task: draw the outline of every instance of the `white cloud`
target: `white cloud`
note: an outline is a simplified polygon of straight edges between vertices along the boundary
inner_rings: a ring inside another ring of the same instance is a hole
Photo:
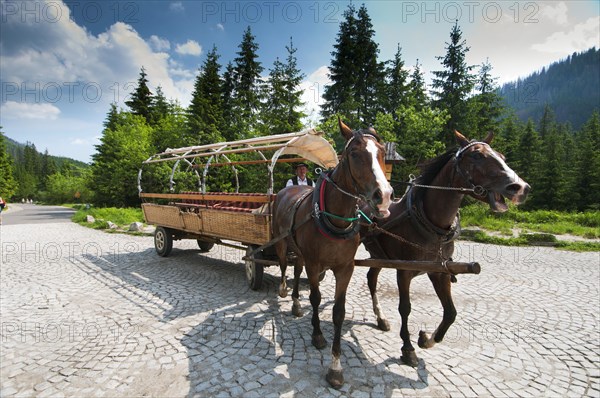
[[[89,145],[89,141],[81,138],[76,138],[71,141],[72,146],[73,145]]]
[[[598,37],[600,29],[600,17],[592,17],[581,23],[574,26],[573,29],[567,32],[563,31],[553,33],[542,43],[533,44],[531,48],[537,51],[547,53],[554,53],[564,55],[570,54],[577,51],[582,51],[598,45]]]
[[[171,3],[170,2],[169,9],[172,11],[181,12],[185,11],[185,9],[183,3],[180,1],[176,1]]]
[[[560,25],[566,25],[568,22],[567,12],[568,10],[567,6],[564,1],[556,3],[553,7],[551,4],[543,4],[540,9],[540,14],[543,22],[549,21],[553,21]]]
[[[201,54],[202,50],[202,49],[198,42],[197,42],[193,40],[188,40],[186,43],[177,45],[175,50],[178,54],[185,55],[199,56]]]
[[[224,25],[220,23],[219,22],[216,26],[218,30],[223,31],[225,30]]]
[[[307,115],[306,119],[302,122],[310,127],[314,127],[320,119],[321,104],[323,104],[323,100],[322,96],[324,92],[324,87],[331,83],[329,76],[329,69],[327,66],[323,65],[310,74],[300,85],[300,88],[304,91],[301,99],[304,104],[303,110]]]
[[[4,16],[2,34],[0,41],[3,52],[0,62],[3,83],[7,82],[18,88],[25,84],[28,90],[32,87],[58,86],[62,88],[63,100],[68,98],[71,104],[80,103],[88,107],[92,105],[101,108],[114,101],[122,105],[127,96],[135,87],[141,67],[145,67],[151,89],[161,86],[166,97],[176,99],[186,105],[191,95],[180,89],[188,84],[183,79],[192,79],[193,71],[186,73],[185,69],[180,67],[178,73],[171,75],[169,54],[160,51],[169,45],[168,41],[153,35],[147,43],[133,27],[122,22],[115,23],[102,33],[94,35],[84,28],[76,24],[70,16],[69,8],[61,1],[52,1],[53,7],[60,7],[62,18],[51,22],[43,19],[37,23],[23,24],[18,13]],[[21,92],[4,99],[19,102],[28,102]],[[99,98],[92,89],[87,93],[82,91],[87,87],[98,88]],[[194,52],[194,44],[184,48]],[[90,102],[90,95],[94,96]]]
[[[1,105],[2,117],[8,119],[34,119],[53,120],[57,119],[61,112],[59,108],[51,104],[45,103],[28,103],[11,101],[7,101]]]
[[[149,41],[150,46],[156,51],[165,51],[170,50],[170,44],[169,40],[161,38],[155,35],[151,35]]]

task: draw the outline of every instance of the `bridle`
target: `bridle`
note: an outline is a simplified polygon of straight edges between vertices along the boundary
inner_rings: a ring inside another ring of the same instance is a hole
[[[486,145],[491,148],[486,142],[474,141],[463,147],[459,148],[453,157],[454,166],[453,168],[454,172],[459,174],[471,187],[457,187],[441,186],[421,184],[414,182],[419,178],[410,173],[409,177],[409,181],[407,182],[400,181],[400,183],[408,185],[409,189],[413,187],[442,190],[465,192],[466,193],[472,193],[477,196],[483,197],[487,194],[487,190],[483,186],[475,184],[469,172],[464,170],[460,165],[460,161],[464,152],[471,147],[478,144]]]
[[[362,201],[367,204],[372,208],[376,208],[373,204],[371,199],[360,193],[356,195],[345,190],[332,180],[331,176],[333,169],[327,172],[321,171],[313,193],[312,212],[318,228],[321,233],[328,238],[332,239],[341,240],[349,239],[358,234],[360,227],[360,218],[362,217],[371,222],[369,218],[361,211],[357,203],[354,217],[343,217],[330,213],[325,210],[324,194],[326,184],[331,184],[331,186],[341,193],[352,198],[358,202]],[[332,218],[351,223],[347,227],[341,228],[334,225],[331,221]],[[350,144],[358,134],[354,134],[346,143],[344,150],[345,154]],[[364,133],[360,133],[362,137],[369,137],[379,142],[378,137],[372,134]],[[352,179],[352,183],[356,192],[358,191],[354,177],[349,173]]]

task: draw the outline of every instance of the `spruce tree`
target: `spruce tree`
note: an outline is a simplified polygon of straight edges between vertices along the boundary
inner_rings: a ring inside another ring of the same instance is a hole
[[[364,3],[357,12],[354,6],[350,4],[344,13],[332,55],[331,63],[329,68],[332,84],[325,87],[323,97],[325,101],[322,107],[321,115],[325,120],[336,114],[341,114],[350,124],[374,124],[377,112],[383,111],[383,99],[385,95],[385,65],[377,60],[379,51],[378,46],[374,39],[374,29]]]
[[[450,42],[446,44],[446,55],[435,57],[441,61],[444,68],[442,71],[433,71],[434,77],[432,83],[434,101],[434,105],[440,109],[446,110],[450,116],[444,130],[443,139],[447,146],[453,146],[455,141],[453,132],[454,130],[465,131],[470,131],[472,127],[469,122],[469,109],[467,101],[469,95],[472,91],[474,86],[474,77],[471,72],[473,67],[466,64],[466,55],[470,48],[466,46],[466,41],[462,39],[462,33],[456,22],[450,33]]]
[[[534,122],[529,118],[523,133],[520,138],[518,146],[515,150],[516,153],[514,162],[512,163],[515,171],[534,188],[531,194],[535,195],[537,190],[537,181],[539,174],[539,170],[541,159],[541,141],[538,132],[536,131]]]
[[[299,87],[305,75],[298,68],[295,54],[297,50],[290,38],[290,45],[286,47],[288,55],[285,63],[281,62],[278,57],[270,70],[262,118],[263,122],[262,134],[276,134],[294,132],[302,129],[302,118],[306,116],[299,108],[303,105],[301,98],[303,92]]]
[[[564,187],[566,183],[565,170],[563,162],[565,149],[563,137],[564,133],[559,125],[553,124],[544,137],[541,154],[542,154],[536,186],[537,195],[533,196],[531,205],[537,208],[556,209],[560,209],[563,202]]]
[[[385,104],[385,112],[392,114],[395,120],[399,119],[396,113],[400,106],[405,106],[410,104],[410,91],[408,79],[409,75],[409,71],[404,66],[404,62],[402,58],[401,49],[400,45],[398,43],[397,51],[393,59],[388,62],[389,65],[386,70],[387,79],[386,91],[386,95],[382,102]]]
[[[235,72],[235,68],[231,62],[229,62],[223,75],[222,104],[223,122],[224,124],[222,134],[226,141],[235,141],[237,134],[235,128]]]
[[[234,77],[235,85],[234,109],[235,127],[237,130],[238,139],[251,134],[258,126],[258,115],[261,104],[261,74],[263,68],[258,60],[258,56],[257,52],[259,47],[255,40],[255,36],[252,33],[249,25],[244,34],[237,53],[237,57],[234,60],[235,67],[234,69],[235,73]]]
[[[322,122],[340,113],[351,126],[358,122],[357,117],[357,103],[355,102],[354,89],[359,72],[359,68],[358,64],[354,59],[354,54],[356,50],[357,23],[356,16],[356,10],[351,3],[343,14],[343,19],[340,25],[336,43],[334,45],[334,51],[331,52],[332,58],[329,68],[329,77],[332,83],[324,87],[324,91],[323,95],[324,103],[321,108]]]
[[[409,96],[409,104],[419,111],[427,105],[428,101],[424,76],[418,58],[414,68],[410,76],[410,80],[408,84]]]
[[[151,111],[152,115],[151,119],[154,125],[162,119],[168,116],[172,111],[169,101],[166,98],[164,94],[161,86],[159,85],[156,90],[156,94],[154,97],[153,105]]]
[[[494,78],[491,74],[492,66],[487,59],[480,67],[476,84],[477,95],[473,97],[471,101],[474,113],[475,123],[475,131],[482,139],[489,132],[499,133],[499,121],[504,109],[501,96],[499,94],[498,87],[496,82],[497,78]]]
[[[216,46],[213,46],[212,50],[208,53],[207,58],[196,80],[191,103],[188,109],[188,124],[189,136],[194,138],[194,144],[200,145],[218,142],[223,140],[221,133],[224,126],[223,113],[223,83],[220,76],[220,70],[221,66],[218,62],[219,57]]]
[[[576,159],[576,177],[574,187],[578,194],[578,210],[600,210],[600,116],[598,112],[594,112],[588,121],[582,128],[578,136],[578,140]]]
[[[143,66],[141,70],[136,89],[131,95],[129,100],[124,102],[130,109],[133,114],[141,116],[145,119],[148,124],[152,123],[153,94],[148,87],[147,82],[148,84],[147,75]]]
[[[0,197],[7,201],[10,198],[16,193],[18,187],[14,175],[12,160],[7,151],[4,134],[0,128]]]
[[[358,69],[358,74],[355,84],[354,92],[356,96],[358,108],[357,117],[366,125],[372,125],[375,121],[376,112],[384,111],[381,102],[385,95],[385,70],[384,63],[378,61],[379,48],[377,43],[374,39],[375,33],[371,19],[367,11],[365,4],[363,4],[358,11],[357,16],[355,52],[353,61],[357,63]]]

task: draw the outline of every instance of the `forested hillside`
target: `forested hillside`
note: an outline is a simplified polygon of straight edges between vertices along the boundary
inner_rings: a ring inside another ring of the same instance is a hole
[[[83,162],[68,158],[50,155],[46,149],[42,154],[37,149],[35,144],[28,142],[24,144],[15,141],[7,137],[2,136],[3,145],[12,170],[13,182],[8,190],[8,183],[6,187],[6,196],[15,200],[26,199],[45,200],[55,202],[69,202],[79,199],[87,199],[83,195],[90,199],[88,190],[82,179],[90,165]]]
[[[561,123],[570,122],[573,129],[580,129],[592,113],[600,109],[600,49],[592,48],[585,52],[575,53],[563,60],[556,62],[525,78],[503,85],[501,91],[505,104],[515,110],[516,115],[525,122],[530,118],[534,120],[540,120],[544,112],[544,108],[547,103],[554,111],[557,122]]]

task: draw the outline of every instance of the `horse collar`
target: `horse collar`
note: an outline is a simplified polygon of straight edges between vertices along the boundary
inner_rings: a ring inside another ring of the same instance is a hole
[[[331,171],[326,174],[321,175],[318,180],[313,191],[312,206],[312,215],[320,233],[329,239],[336,240],[347,240],[352,238],[358,234],[360,228],[359,219],[355,214],[355,216],[346,228],[340,228],[332,224],[325,210],[324,196],[326,183],[330,176]]]
[[[446,229],[438,227],[431,222],[424,213],[423,204],[421,200],[415,201],[417,202],[413,204],[414,198],[413,199],[414,191],[412,187],[410,187],[407,193],[407,208],[409,216],[414,226],[424,234],[432,234],[437,236],[440,240],[440,244],[447,244],[452,242],[459,237],[461,232],[460,221],[460,216],[458,212],[456,217],[450,228]]]

